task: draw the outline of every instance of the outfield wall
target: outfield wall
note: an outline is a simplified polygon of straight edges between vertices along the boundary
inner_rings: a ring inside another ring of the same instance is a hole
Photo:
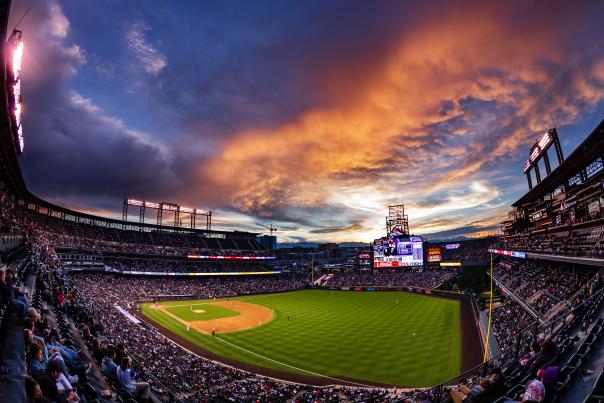
[[[315,286],[316,289],[334,290],[343,291],[403,291],[421,294],[425,294],[440,297],[445,297],[459,299],[472,299],[471,295],[465,293],[431,289],[427,288],[403,286]]]

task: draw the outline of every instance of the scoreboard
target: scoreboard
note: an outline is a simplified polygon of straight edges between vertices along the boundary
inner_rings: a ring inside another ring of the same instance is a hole
[[[437,263],[441,262],[442,258],[442,254],[441,247],[428,247],[427,250],[427,262],[430,263]]]

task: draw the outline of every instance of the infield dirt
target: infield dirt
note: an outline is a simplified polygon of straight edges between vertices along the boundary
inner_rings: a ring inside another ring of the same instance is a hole
[[[239,312],[239,315],[229,317],[206,320],[185,321],[167,310],[175,305],[168,306],[158,305],[150,308],[161,311],[165,314],[182,323],[189,326],[194,329],[207,334],[212,333],[213,329],[217,333],[226,333],[244,330],[260,326],[270,321],[273,317],[273,310],[264,306],[237,300],[232,300],[228,301],[218,301],[205,303],[208,305],[218,306]]]

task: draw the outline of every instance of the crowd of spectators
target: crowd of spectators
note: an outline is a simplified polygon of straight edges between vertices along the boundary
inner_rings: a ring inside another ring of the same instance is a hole
[[[261,262],[246,262],[242,261],[224,262],[209,261],[187,260],[149,259],[117,258],[113,257],[104,259],[104,264],[114,271],[166,272],[181,273],[206,272],[218,273],[223,272],[249,272],[272,271],[272,267]]]
[[[604,258],[604,226],[589,226],[584,228],[562,227],[553,230],[541,230],[505,237],[500,237],[495,245],[500,249],[504,249],[547,254],[575,256],[598,258]]]
[[[30,308],[24,322],[24,337],[26,349],[26,363],[30,383],[39,385],[41,394],[53,402],[78,401],[78,396],[74,384],[78,382],[80,376],[85,377],[91,365],[80,353],[61,338],[57,329],[51,326],[48,320],[43,318],[35,308]]]
[[[529,333],[523,333],[523,330],[536,321],[534,317],[529,314],[522,306],[513,300],[510,300],[505,303],[494,307],[492,311],[492,330],[500,350],[503,351],[514,351],[518,341],[516,337],[520,336],[529,338],[519,341],[521,345],[530,345],[530,338]]]
[[[457,271],[435,270],[409,269],[400,269],[396,270],[390,269],[379,269],[371,271],[337,272],[328,280],[322,285],[345,286],[368,286],[391,287],[399,287],[404,286],[408,287],[431,288],[436,288],[446,281],[451,279],[457,275]]]
[[[502,261],[493,270],[494,277],[503,284],[518,297],[523,300],[539,314],[547,318],[553,316],[562,306],[571,306],[580,302],[583,297],[591,292],[592,288],[598,285],[601,280],[596,269],[582,268],[575,268],[553,263],[544,263],[532,261],[517,262],[509,261]]]
[[[488,251],[489,248],[497,238],[493,237],[485,237],[483,238],[464,241],[443,243],[441,246],[442,256],[442,260],[446,262],[456,262],[479,261],[487,260],[489,256]]]
[[[135,282],[131,277],[112,274],[98,273],[72,273],[69,277],[76,284],[86,284],[93,288],[98,284],[98,288],[106,288],[119,295],[126,301],[132,301],[164,295],[189,295],[201,298],[225,297],[255,293],[271,293],[303,288],[307,282],[305,277],[290,275],[234,276],[236,277],[174,278],[136,277]]]
[[[201,237],[198,233],[178,232],[169,232],[161,230],[139,231],[95,225],[90,223],[65,220],[28,211],[21,220],[26,223],[33,224],[39,230],[45,232],[47,237],[55,247],[78,250],[118,252],[122,253],[154,255],[176,255],[181,256],[191,254],[244,256],[256,255],[263,252],[261,247],[254,238],[224,239]]]

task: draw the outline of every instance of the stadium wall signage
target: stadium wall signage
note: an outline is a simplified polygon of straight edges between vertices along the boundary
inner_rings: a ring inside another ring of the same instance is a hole
[[[187,259],[198,259],[233,260],[274,260],[276,256],[217,256],[213,256],[207,255],[209,256],[197,255],[187,255]]]
[[[524,252],[512,251],[504,250],[492,249],[487,250],[491,253],[499,254],[501,255],[515,257],[519,258],[526,259],[526,253]]]
[[[252,275],[266,275],[279,274],[283,272],[279,271],[275,271],[253,272],[195,272],[191,273],[159,272],[130,271],[123,271],[120,273],[127,275],[135,275],[158,276],[229,276]]]

